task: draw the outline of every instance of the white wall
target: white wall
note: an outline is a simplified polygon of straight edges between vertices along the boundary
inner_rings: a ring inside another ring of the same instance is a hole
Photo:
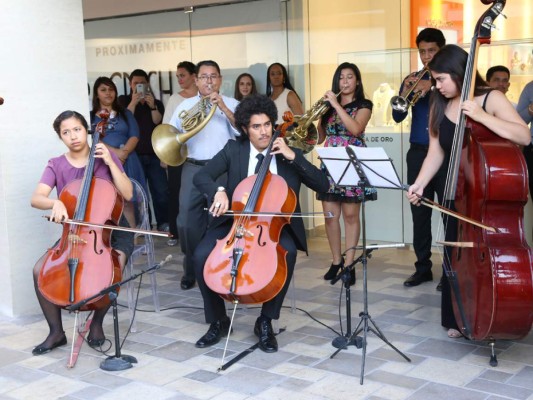
[[[38,311],[38,307],[32,284],[32,269],[36,260],[60,235],[60,229],[40,217],[46,213],[30,208],[30,197],[40,177],[48,159],[63,152],[64,148],[52,128],[52,122],[59,113],[67,109],[74,109],[88,117],[85,51],[82,6],[82,0],[16,0],[0,0],[0,51],[2,58],[0,65],[0,96],[6,100],[0,108],[0,314],[12,316]]]

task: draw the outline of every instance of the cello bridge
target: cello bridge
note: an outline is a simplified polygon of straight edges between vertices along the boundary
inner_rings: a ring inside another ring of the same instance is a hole
[[[87,241],[83,239],[77,235],[72,233],[71,233],[68,235],[68,239],[71,244],[87,244]]]

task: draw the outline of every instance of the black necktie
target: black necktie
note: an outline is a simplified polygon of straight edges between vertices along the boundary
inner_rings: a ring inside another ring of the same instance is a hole
[[[254,174],[257,174],[259,170],[261,165],[264,158],[264,155],[261,153],[260,153],[256,155],[257,161],[258,159],[254,172]]]

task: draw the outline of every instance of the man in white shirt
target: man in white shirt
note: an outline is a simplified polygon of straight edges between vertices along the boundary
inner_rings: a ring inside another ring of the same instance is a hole
[[[200,168],[207,164],[210,159],[223,148],[227,141],[235,139],[240,133],[234,128],[234,118],[233,113],[238,103],[237,100],[219,94],[222,78],[218,64],[210,60],[198,62],[196,72],[196,85],[198,89],[198,95],[183,101],[176,109],[169,123],[183,133],[182,120],[178,117],[182,111],[190,111],[203,97],[208,97],[211,104],[218,107],[214,114],[205,127],[187,141],[188,158],[183,165],[179,202],[179,211],[177,223],[181,249],[185,255],[184,262],[184,274],[181,280],[181,289],[186,290],[192,288],[195,283],[194,267],[192,263],[192,254],[206,231],[208,222],[208,215],[204,210],[207,203],[205,198],[193,184],[193,177]],[[221,187],[224,187],[224,183],[221,179]]]

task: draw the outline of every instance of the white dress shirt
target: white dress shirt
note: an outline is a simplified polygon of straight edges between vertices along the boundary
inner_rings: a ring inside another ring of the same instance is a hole
[[[232,125],[224,113],[218,107],[212,118],[202,130],[192,137],[186,142],[188,153],[188,157],[197,160],[209,160],[222,149],[228,140],[233,140],[240,134]],[[181,121],[178,115],[184,110],[189,110],[195,106],[200,100],[202,96],[199,94],[191,98],[186,99],[180,103],[174,112],[169,122],[172,125],[182,132]],[[235,99],[221,95],[224,103],[233,113],[239,102]]]
[[[260,153],[255,148],[250,142],[250,154],[248,168],[248,176],[250,176],[254,174],[258,159],[257,159],[256,155]],[[276,157],[272,156],[270,164],[269,169],[272,174],[277,174],[277,168]],[[266,156],[267,150],[266,148],[262,153],[265,157]]]

